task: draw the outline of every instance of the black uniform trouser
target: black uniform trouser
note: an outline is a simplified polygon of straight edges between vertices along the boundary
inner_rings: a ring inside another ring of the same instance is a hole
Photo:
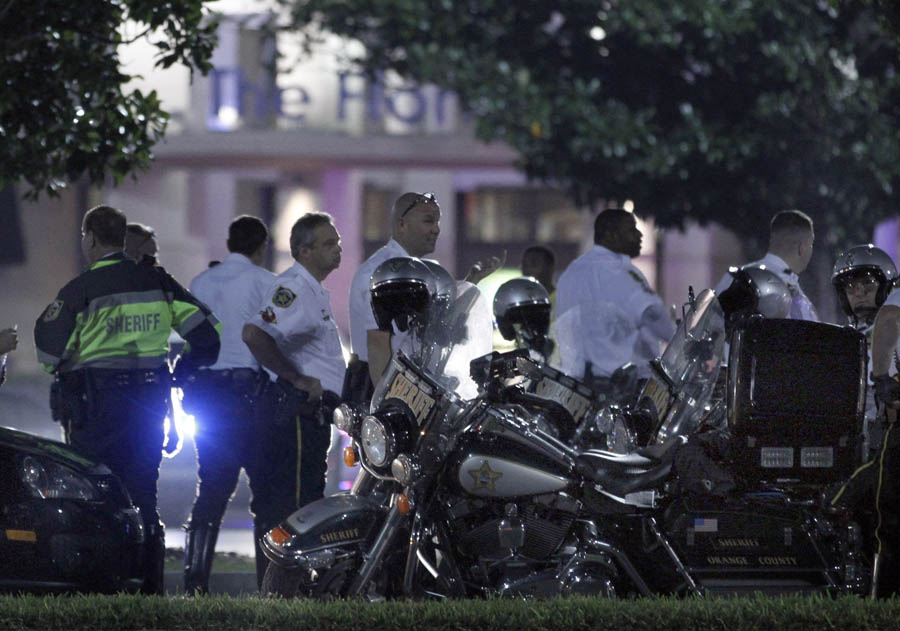
[[[164,526],[160,521],[157,509],[157,487],[164,435],[164,425],[170,393],[170,382],[167,369],[154,372],[141,371],[127,372],[103,371],[89,372],[84,390],[84,406],[78,406],[82,413],[64,421],[66,442],[91,459],[106,465],[124,484],[135,506],[139,509],[145,531],[143,593],[162,594],[164,589],[163,568],[165,549]]]
[[[157,504],[157,487],[164,435],[164,420],[167,414],[168,383],[149,383],[117,387],[94,386],[88,396],[89,404],[84,418],[66,421],[66,442],[89,458],[107,465],[122,481],[140,512],[147,532],[155,532],[160,526]]]
[[[327,455],[331,439],[331,424],[323,422],[317,406],[307,404],[291,419],[281,423],[274,422],[275,390],[274,386],[265,398],[259,430],[258,457],[263,464],[258,473],[265,478],[261,485],[265,490],[261,497],[255,498],[254,510],[260,523],[271,529],[300,507],[324,496],[327,467]]]
[[[198,480],[197,494],[190,520],[190,529],[206,524],[218,529],[228,503],[236,488],[242,467],[247,473],[252,496],[251,512],[256,515],[255,502],[266,494],[260,483],[263,477],[257,471],[261,460],[255,454],[258,437],[254,392],[256,381],[250,371],[237,377],[230,371],[203,371],[184,397],[193,403],[188,409],[195,417],[196,426],[194,439],[198,461]]]
[[[887,444],[875,454],[873,458],[858,469],[853,476],[840,490],[837,501],[853,510],[858,519],[862,522],[870,544],[874,548],[877,543],[872,535],[879,519],[875,509],[876,492],[880,497],[880,519],[879,536],[882,548],[882,565],[879,575],[878,594],[884,596],[900,593],[900,424],[894,424],[887,438]]]
[[[238,480],[240,469],[244,468],[248,476],[252,496],[250,506],[256,532],[264,532],[274,527],[298,508],[324,495],[328,451],[331,437],[330,424],[323,424],[315,406],[306,406],[290,421],[279,424],[274,421],[276,389],[272,384],[260,399],[249,398],[245,384],[209,375],[193,386],[190,396],[194,401],[188,410],[196,419],[195,445],[197,449],[199,469],[198,493],[191,516],[191,527],[208,524],[218,527]]]

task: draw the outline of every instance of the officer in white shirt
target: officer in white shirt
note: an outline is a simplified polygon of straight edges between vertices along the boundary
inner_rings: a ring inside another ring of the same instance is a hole
[[[184,588],[186,594],[206,593],[219,527],[229,500],[237,485],[241,468],[247,472],[253,497],[251,504],[258,538],[266,532],[265,515],[257,515],[256,503],[264,497],[263,475],[258,474],[258,463],[252,450],[256,443],[255,407],[268,379],[242,339],[243,325],[256,313],[275,275],[262,267],[268,244],[268,229],[260,219],[242,214],[229,224],[227,244],[230,254],[222,263],[199,274],[190,284],[191,292],[212,309],[222,323],[221,348],[215,364],[194,374],[182,387],[185,394],[185,404],[196,420],[195,443],[199,466],[197,495],[186,530],[184,566]],[[257,549],[257,577],[260,581],[266,565],[265,556]]]
[[[660,297],[652,290],[643,274],[630,261],[639,255],[642,236],[633,214],[619,209],[606,209],[598,215],[594,224],[594,247],[571,263],[560,277],[557,287],[556,314],[553,337],[560,346],[561,369],[571,376],[584,380],[601,389],[607,386],[609,376],[619,367],[630,362],[637,366],[639,379],[650,375],[649,361],[659,356],[661,344],[670,338],[675,328]]]
[[[373,272],[381,263],[391,258],[402,257],[422,258],[434,251],[440,231],[441,209],[433,193],[408,192],[401,195],[393,204],[390,216],[392,236],[388,243],[371,255],[359,268],[352,279],[349,304],[351,348],[352,354],[345,387],[342,393],[345,400],[363,402],[371,396],[372,384],[376,382],[389,363],[392,351],[392,332],[378,330],[371,306],[369,283]],[[480,261],[473,266],[465,280],[475,284],[501,266],[505,260],[505,254],[502,258],[492,257],[486,262]]]
[[[768,251],[762,259],[747,264],[742,267],[763,267],[777,274],[786,285],[792,296],[792,304],[789,318],[819,322],[815,307],[800,287],[798,275],[805,270],[812,256],[814,237],[813,221],[809,216],[798,210],[787,210],[776,213],[770,223],[770,234]],[[716,286],[715,291],[718,296],[729,287],[732,281],[731,275],[726,273]]]
[[[266,498],[274,503],[266,512],[278,515],[271,528],[298,508],[323,496],[331,431],[331,412],[338,403],[346,366],[339,333],[330,304],[330,293],[320,284],[341,262],[340,238],[330,215],[323,213],[307,213],[292,226],[290,238],[291,253],[297,263],[277,277],[266,293],[258,311],[243,328],[243,339],[257,360],[278,377],[278,382],[270,389],[280,402],[268,428],[269,438],[263,443],[269,451],[263,456],[270,463],[272,475],[267,482]]]

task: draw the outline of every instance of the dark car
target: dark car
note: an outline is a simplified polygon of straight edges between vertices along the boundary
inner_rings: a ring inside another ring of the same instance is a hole
[[[61,591],[95,591],[99,592],[134,591],[141,587],[144,532],[141,518],[122,483],[106,466],[88,460],[64,444],[0,426],[0,591],[56,592]]]

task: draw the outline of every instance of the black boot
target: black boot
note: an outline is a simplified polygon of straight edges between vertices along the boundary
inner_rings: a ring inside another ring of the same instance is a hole
[[[147,536],[145,541],[144,580],[141,590],[142,594],[155,595],[164,595],[164,574],[165,544],[164,525],[160,523],[146,528]]]
[[[186,531],[185,555],[184,560],[184,590],[186,595],[204,594],[208,593],[208,585],[219,528],[211,524],[202,524],[194,527],[189,526]]]

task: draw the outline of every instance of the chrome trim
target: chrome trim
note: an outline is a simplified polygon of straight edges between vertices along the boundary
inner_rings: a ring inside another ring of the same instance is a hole
[[[385,554],[399,530],[399,526],[405,516],[400,513],[395,501],[381,529],[376,537],[368,553],[364,555],[364,559],[358,574],[354,579],[348,590],[348,597],[361,595],[375,572],[380,566]]]

